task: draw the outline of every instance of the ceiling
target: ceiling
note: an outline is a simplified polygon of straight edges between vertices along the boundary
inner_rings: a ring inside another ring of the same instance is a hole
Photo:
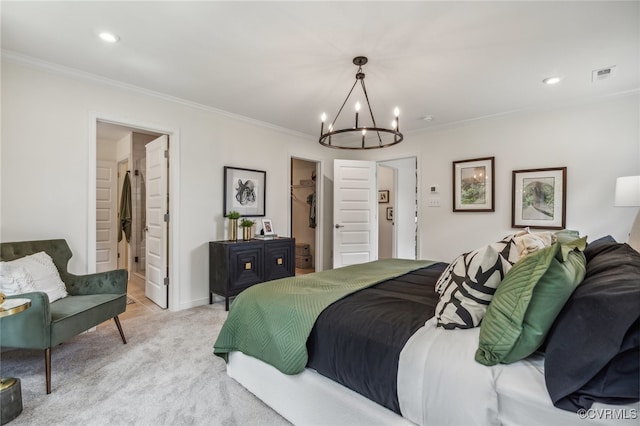
[[[1,6],[2,57],[61,65],[313,136],[319,133],[321,112],[334,116],[354,82],[356,69],[351,60],[360,54],[370,58],[364,69],[367,89],[375,116],[380,125],[389,126],[395,105],[401,110],[400,126],[403,132],[437,127],[524,110],[550,109],[637,91],[640,86],[640,10],[638,1],[504,2],[432,2],[221,2],[217,1],[131,2],[32,2],[4,0]],[[616,65],[611,77],[592,83],[592,71]],[[108,45],[96,36],[106,29],[121,37],[118,43]],[[541,80],[556,74],[563,80],[555,86],[543,85]],[[352,112],[341,114],[351,120]]]

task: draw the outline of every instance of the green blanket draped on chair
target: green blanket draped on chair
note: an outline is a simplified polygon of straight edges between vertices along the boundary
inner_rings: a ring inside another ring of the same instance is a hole
[[[285,374],[297,374],[305,368],[308,358],[306,347],[306,341],[319,314],[332,303],[350,294],[378,283],[430,265],[435,262],[398,259],[386,259],[295,277],[285,278],[252,286],[238,295],[232,305],[228,316],[214,345],[214,353],[226,360],[228,352],[239,351],[259,359],[272,365]]]

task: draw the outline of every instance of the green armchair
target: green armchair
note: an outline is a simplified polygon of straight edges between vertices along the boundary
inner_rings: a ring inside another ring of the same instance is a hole
[[[0,243],[0,260],[9,261],[42,251],[51,256],[67,289],[68,296],[50,303],[47,294],[43,292],[34,292],[13,296],[6,298],[30,298],[32,307],[17,315],[10,316],[0,319],[0,348],[44,349],[45,361],[46,389],[47,394],[51,393],[51,348],[113,317],[124,344],[127,344],[118,316],[126,310],[126,297],[128,274],[126,270],[117,270],[81,276],[73,275],[67,271],[67,264],[73,253],[64,239],[35,241]]]

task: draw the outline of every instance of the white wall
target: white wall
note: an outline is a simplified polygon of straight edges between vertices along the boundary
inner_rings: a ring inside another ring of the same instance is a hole
[[[330,150],[322,148],[311,138],[306,139],[291,133],[237,119],[212,111],[85,79],[75,78],[25,64],[2,60],[2,78],[1,237],[3,241],[58,238],[66,238],[74,254],[68,267],[75,273],[87,272],[88,247],[89,161],[90,145],[96,136],[89,134],[91,115],[118,117],[133,124],[148,123],[160,129],[175,129],[179,131],[180,145],[179,165],[180,199],[174,200],[180,207],[179,223],[175,225],[179,256],[178,275],[179,296],[170,309],[182,309],[208,302],[208,241],[226,238],[225,221],[222,215],[223,183],[223,165],[263,170],[267,172],[267,192],[266,215],[272,219],[276,230],[289,230],[289,155],[312,155],[317,158],[328,158]]]
[[[2,60],[2,124],[0,233],[3,241],[56,238],[66,238],[74,254],[69,267],[75,274],[87,271],[88,233],[88,179],[89,143],[96,137],[89,134],[91,114],[119,117],[132,123],[149,123],[160,129],[178,129],[180,141],[179,164],[180,199],[174,201],[181,207],[177,235],[179,258],[179,297],[171,309],[181,309],[208,302],[208,241],[226,238],[222,209],[222,173],[224,165],[267,170],[267,213],[277,230],[289,229],[289,156],[322,158],[322,183],[324,202],[319,218],[324,221],[324,268],[331,266],[333,157],[384,160],[417,156],[419,179],[419,258],[450,261],[459,254],[511,233],[511,170],[561,166],[568,166],[567,226],[595,238],[609,233],[620,241],[625,241],[637,209],[612,207],[615,177],[640,173],[640,100],[638,94],[570,108],[515,114],[492,120],[483,120],[456,127],[406,134],[403,144],[373,152],[345,152],[320,147],[314,139],[237,119],[216,112],[82,78],[73,78],[51,71]],[[492,213],[452,213],[451,161],[496,156],[496,211]],[[439,184],[442,207],[425,207],[429,184]]]
[[[420,182],[419,237],[419,258],[450,261],[462,252],[474,249],[515,231],[511,227],[511,179],[513,170],[567,166],[567,228],[579,230],[591,240],[609,234],[619,241],[626,241],[636,209],[613,207],[615,177],[640,174],[640,97],[637,93],[628,96],[554,110],[513,114],[497,119],[481,120],[461,126],[408,134],[402,144],[369,154],[372,159],[400,158],[418,153]],[[452,161],[495,156],[495,182],[496,190],[495,213],[452,213]],[[441,207],[427,207],[428,187],[432,183],[440,186]]]

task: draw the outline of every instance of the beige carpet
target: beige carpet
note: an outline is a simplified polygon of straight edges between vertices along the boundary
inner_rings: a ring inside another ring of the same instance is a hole
[[[288,425],[289,423],[225,374],[225,362],[213,354],[213,344],[226,315],[224,304],[218,303],[174,313],[165,311],[123,320],[122,325],[129,344],[123,345],[114,322],[110,321],[53,349],[52,354],[52,393],[46,396],[43,352],[16,350],[1,353],[1,364],[2,377],[21,378],[24,410],[10,425],[226,425]]]

